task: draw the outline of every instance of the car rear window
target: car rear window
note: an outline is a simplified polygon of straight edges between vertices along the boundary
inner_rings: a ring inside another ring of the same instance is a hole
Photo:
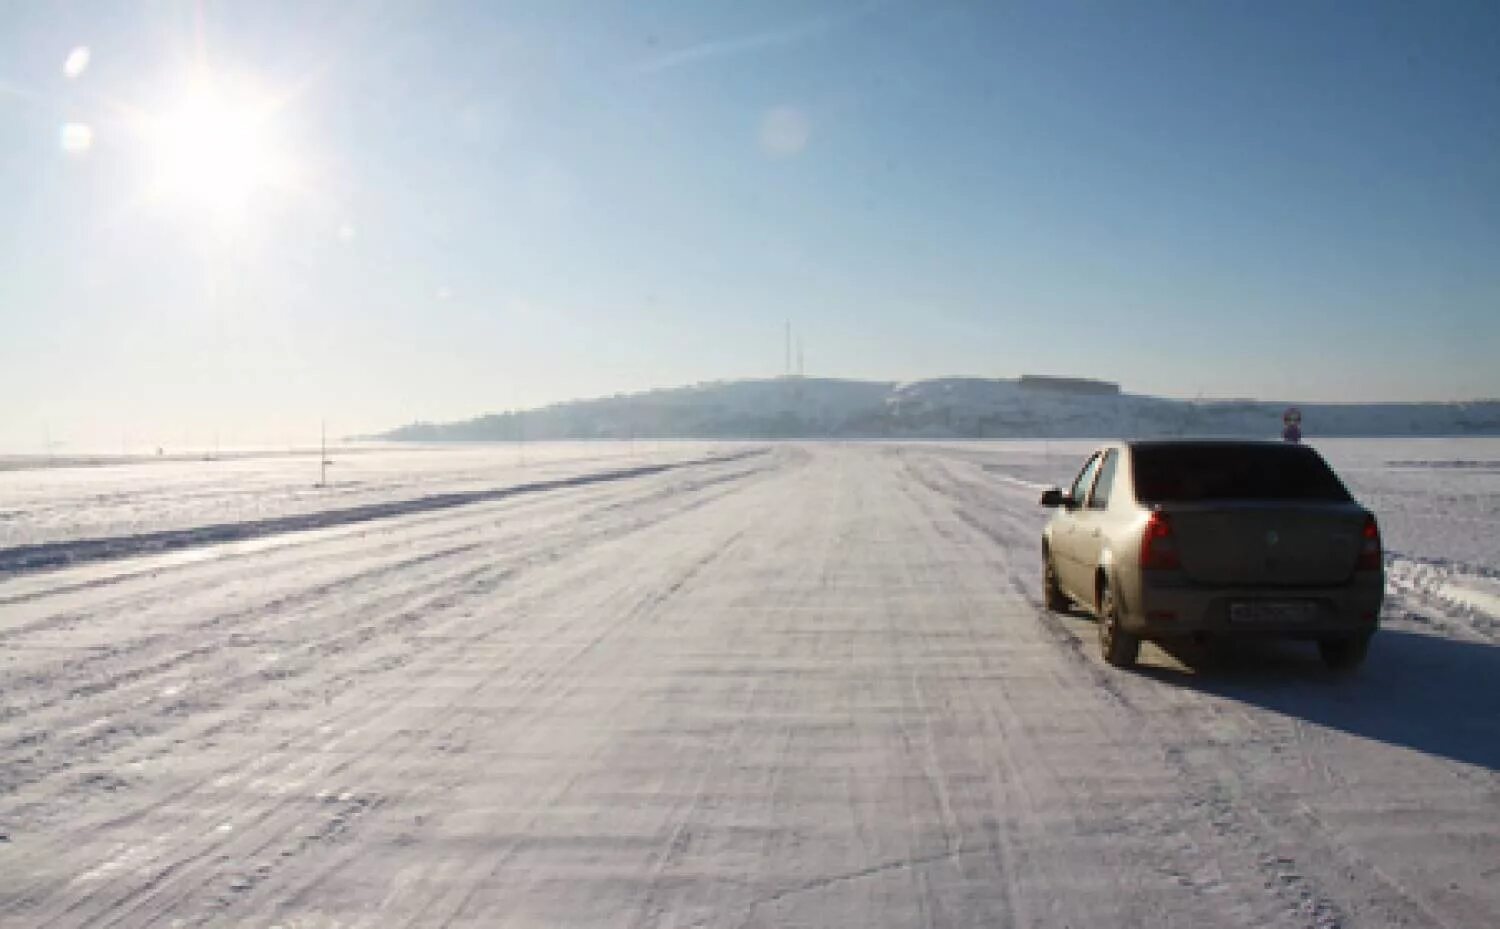
[[[1323,459],[1311,447],[1290,445],[1176,444],[1133,448],[1133,466],[1137,499],[1145,503],[1187,502],[1205,500],[1288,500],[1346,502],[1352,497]]]

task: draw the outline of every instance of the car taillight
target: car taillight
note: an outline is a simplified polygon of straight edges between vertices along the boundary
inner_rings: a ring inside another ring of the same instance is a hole
[[[1181,567],[1170,518],[1162,513],[1153,511],[1144,529],[1141,542],[1140,565],[1141,569],[1177,569]]]
[[[1360,547],[1356,565],[1356,570],[1380,570],[1382,566],[1382,545],[1380,532],[1376,521],[1373,515],[1367,515],[1361,531]]]

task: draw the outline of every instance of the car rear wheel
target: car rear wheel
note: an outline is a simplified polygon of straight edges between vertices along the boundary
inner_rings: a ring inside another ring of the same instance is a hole
[[[1369,635],[1354,635],[1320,640],[1318,644],[1321,659],[1328,668],[1339,671],[1347,671],[1358,667],[1366,657],[1370,639]]]
[[[1056,570],[1050,552],[1044,548],[1043,553],[1043,582],[1044,600],[1046,609],[1053,612],[1066,612],[1071,606],[1071,601],[1062,591],[1058,582]]]
[[[1098,622],[1101,651],[1106,662],[1114,667],[1131,668],[1137,661],[1141,642],[1140,638],[1121,628],[1118,604],[1110,587],[1106,582],[1099,591],[1099,611]]]

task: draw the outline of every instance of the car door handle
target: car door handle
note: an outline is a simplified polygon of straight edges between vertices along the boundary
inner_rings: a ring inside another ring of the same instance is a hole
[[[1101,533],[1099,528],[1091,529],[1090,536],[1095,538],[1099,537]]]

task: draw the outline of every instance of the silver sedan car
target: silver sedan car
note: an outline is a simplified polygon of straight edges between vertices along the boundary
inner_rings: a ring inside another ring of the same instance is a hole
[[[1134,665],[1143,639],[1278,636],[1315,640],[1326,665],[1349,670],[1362,662],[1379,617],[1384,588],[1383,548],[1376,518],[1356,501],[1317,451],[1300,444],[1234,441],[1140,441],[1107,445],[1090,455],[1069,488],[1045,491],[1040,502],[1057,510],[1042,533],[1043,579],[1047,608],[1061,611],[1076,603],[1097,616],[1103,658],[1119,667]]]

